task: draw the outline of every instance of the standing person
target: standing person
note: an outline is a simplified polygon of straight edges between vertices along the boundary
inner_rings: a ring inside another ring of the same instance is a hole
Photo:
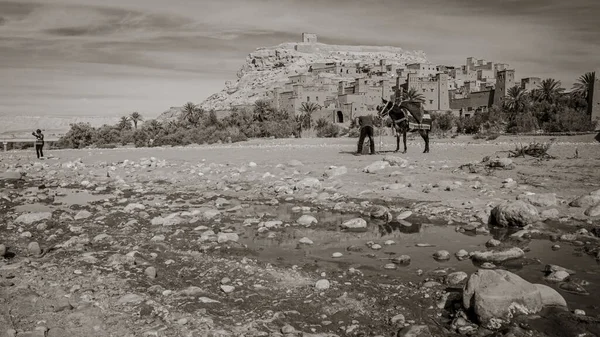
[[[44,141],[44,136],[39,128],[38,130],[37,128],[36,132],[32,133],[36,138],[35,145],[37,157],[39,159],[44,159],[43,151]]]
[[[374,131],[374,126],[373,117],[370,115],[366,116],[362,116],[358,117],[358,124],[360,128],[360,135],[358,144],[357,155],[361,155],[365,139],[365,137],[369,137],[370,151],[371,155],[375,154],[375,145],[373,137]]]

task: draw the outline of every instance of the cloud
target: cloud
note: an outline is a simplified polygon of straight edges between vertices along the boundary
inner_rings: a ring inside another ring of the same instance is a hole
[[[425,51],[433,62],[447,64],[463,64],[467,55],[507,63],[516,69],[518,77],[534,76],[559,78],[567,88],[581,73],[592,70],[600,51],[600,21],[595,18],[600,11],[600,2],[593,0],[518,0],[496,1],[466,0],[430,0],[410,1],[388,0],[170,0],[166,6],[164,0],[46,0],[37,3],[24,0],[10,2],[0,1],[0,77],[14,79],[19,88],[0,82],[0,107],[21,113],[80,113],[79,99],[86,96],[92,103],[85,111],[92,114],[116,113],[142,106],[151,114],[157,114],[168,107],[190,100],[198,102],[221,89],[225,80],[235,80],[235,73],[243,63],[247,54],[258,47],[299,40],[301,31],[316,32],[322,42],[342,44],[389,45]],[[30,102],[19,103],[28,97]]]

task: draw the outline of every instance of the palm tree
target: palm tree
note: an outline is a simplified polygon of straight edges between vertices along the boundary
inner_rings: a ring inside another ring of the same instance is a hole
[[[303,124],[309,129],[311,129],[312,123],[312,116],[313,112],[314,112],[321,109],[320,105],[314,102],[303,102],[300,107],[299,111],[303,113],[302,116]]]
[[[595,79],[595,72],[588,72],[581,76],[573,86],[573,90],[572,94],[579,97],[588,99],[591,86]]]
[[[410,88],[406,91],[402,91],[402,101],[407,101],[424,103],[425,102],[425,98],[422,94],[418,92],[416,88]]]
[[[551,104],[556,103],[561,94],[565,89],[561,87],[561,82],[551,78],[549,78],[542,81],[539,86],[538,91],[538,100],[547,102]]]
[[[527,104],[527,95],[525,89],[517,85],[516,85],[508,89],[507,95],[504,99],[503,103],[504,107],[508,110],[513,114],[524,111]]]
[[[146,131],[151,135],[155,137],[160,131],[163,127],[161,123],[154,119],[152,119],[147,121],[143,124],[142,129]]]
[[[133,112],[130,116],[130,120],[133,122],[134,126],[134,127],[137,131],[138,122],[144,120],[139,112]]]
[[[117,128],[120,130],[130,130],[131,128],[131,121],[129,117],[125,116],[122,116],[117,125]]]
[[[257,122],[262,122],[269,119],[269,116],[273,110],[271,104],[266,100],[257,100],[254,104],[253,112],[254,120],[259,121]]]
[[[202,119],[204,114],[204,109],[200,108],[195,104],[191,102],[187,102],[182,108],[182,113],[181,118],[188,123],[194,127],[197,127]]]

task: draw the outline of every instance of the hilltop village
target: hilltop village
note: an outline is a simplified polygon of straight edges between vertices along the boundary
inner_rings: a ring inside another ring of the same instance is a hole
[[[375,113],[377,105],[381,103],[381,98],[390,99],[410,90],[416,91],[424,99],[423,108],[428,111],[439,112],[451,111],[457,116],[468,117],[479,111],[483,111],[500,102],[507,94],[509,89],[517,85],[528,91],[537,88],[541,82],[541,78],[531,77],[516,80],[515,71],[504,63],[496,63],[468,56],[465,64],[460,66],[447,66],[428,63],[415,63],[403,65],[390,64],[384,59],[379,60],[379,64],[367,64],[360,62],[342,62],[312,63],[307,72],[289,77],[289,82],[273,90],[271,94],[273,106],[299,115],[303,102],[315,102],[321,108],[313,114],[316,118],[325,117],[335,123],[347,123],[355,116]],[[302,44],[298,44],[297,48],[310,49],[312,44],[317,43],[317,35],[302,33]]]

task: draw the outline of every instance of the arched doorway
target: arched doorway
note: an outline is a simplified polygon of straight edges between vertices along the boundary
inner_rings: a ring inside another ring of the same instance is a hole
[[[337,123],[344,123],[344,117],[342,111],[337,111]]]

